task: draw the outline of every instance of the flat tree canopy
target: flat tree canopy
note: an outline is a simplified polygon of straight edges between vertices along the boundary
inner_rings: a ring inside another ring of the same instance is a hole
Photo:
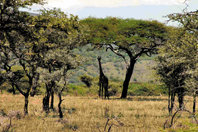
[[[96,47],[101,47],[106,46],[107,49],[109,49],[117,55],[123,58],[127,64],[127,70],[125,78],[123,85],[123,89],[121,98],[126,98],[127,96],[127,92],[129,83],[133,72],[134,66],[136,62],[140,56],[145,55],[151,56],[153,54],[157,53],[157,47],[165,43],[167,36],[167,30],[165,25],[156,21],[134,20],[136,19],[124,19],[108,17],[103,19],[101,17],[100,19],[96,18],[88,18],[81,21],[83,23],[87,24],[90,29],[90,37],[88,38],[90,43],[94,45]],[[128,56],[130,60],[126,60],[126,56]]]

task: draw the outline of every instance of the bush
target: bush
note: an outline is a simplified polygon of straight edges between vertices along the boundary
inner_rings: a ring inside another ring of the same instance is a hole
[[[82,75],[81,77],[80,75],[80,79],[87,87],[91,87],[93,78],[87,75]]]
[[[161,85],[156,84],[152,83],[133,83],[129,85],[128,94],[128,95],[135,96],[157,96],[163,94],[167,94],[167,89],[165,88]]]
[[[70,84],[66,87],[68,87],[68,90],[69,94],[82,95],[86,95],[89,90],[90,89],[88,89],[83,86],[79,85]]]
[[[111,82],[109,85],[109,91],[108,89],[109,93],[109,96],[113,96],[117,95],[120,91],[122,87],[121,83],[115,82]]]

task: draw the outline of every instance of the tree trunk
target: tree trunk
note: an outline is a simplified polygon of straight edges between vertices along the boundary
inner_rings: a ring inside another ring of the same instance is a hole
[[[50,94],[50,90],[48,84],[46,84],[46,94],[44,98],[43,99],[43,109],[47,114],[49,111],[49,106]]]
[[[12,82],[12,90],[14,96],[16,94],[15,87],[15,86]]]
[[[24,115],[28,115],[28,107],[29,99],[28,101],[29,94],[25,95],[25,100],[24,111]]]
[[[170,85],[168,89],[169,90],[168,93],[168,107],[169,115],[171,115],[171,103],[170,105],[171,99],[171,94]]]
[[[125,79],[123,84],[123,88],[121,98],[126,98],[127,97],[128,87],[129,83],[133,73],[135,62],[136,64],[136,60],[132,59],[130,59],[130,64],[128,68],[127,69]]]
[[[62,118],[63,118],[63,115],[61,106],[62,100],[63,102],[61,93],[60,91],[58,95],[59,99],[59,104],[58,105],[59,113],[59,117]]]
[[[33,98],[36,93],[36,90],[38,86],[38,81],[40,76],[39,75],[41,74],[37,73],[36,74],[34,80],[33,79],[32,83],[33,81],[32,90],[30,94]]]
[[[178,93],[178,97],[179,107],[181,110],[183,106],[184,94],[184,88],[179,88]]]
[[[50,109],[54,110],[54,90],[55,89],[51,88],[51,102]]]
[[[29,95],[30,89],[28,89],[28,91],[26,93],[21,90],[17,84],[15,84],[16,89],[25,97],[24,111],[24,115],[27,115],[28,113],[28,106],[29,100],[28,97],[29,99]]]
[[[196,93],[195,91],[193,98],[193,114],[195,114],[196,110]]]
[[[49,111],[49,96],[47,94],[43,99],[43,112],[44,110],[47,114]]]
[[[174,108],[175,95],[175,91],[171,90],[171,103],[170,114],[172,114],[173,106]]]

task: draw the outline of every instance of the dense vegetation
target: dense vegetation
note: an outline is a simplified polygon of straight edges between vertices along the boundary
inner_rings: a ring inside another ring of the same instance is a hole
[[[196,115],[196,96],[198,92],[198,42],[197,38],[198,30],[198,12],[185,12],[181,14],[173,14],[169,15],[169,19],[180,23],[180,27],[168,27],[163,24],[156,21],[146,21],[142,20],[114,18],[110,17],[101,19],[99,18],[87,18],[80,21],[77,16],[67,15],[59,9],[45,10],[41,10],[39,15],[32,15],[27,12],[21,11],[20,8],[26,8],[34,4],[43,4],[43,0],[0,0],[0,7],[0,84],[1,92],[7,91],[16,94],[21,94],[24,99],[24,115],[28,116],[29,100],[30,98],[40,94],[44,97],[40,103],[47,117],[51,111],[57,111],[54,106],[56,93],[58,100],[58,108],[59,118],[63,119],[64,111],[62,107],[63,95],[97,96],[100,87],[107,86],[105,90],[105,95],[117,97],[121,96],[122,100],[128,96],[147,96],[168,95],[168,108],[169,114],[172,118],[169,127],[171,127],[176,114],[181,111],[189,112],[197,124]],[[184,104],[184,95],[193,96],[193,112],[186,108]],[[174,112],[175,98],[178,94],[179,107]],[[108,121],[114,119],[119,122],[116,118],[108,116]],[[105,77],[108,83],[103,82]],[[166,128],[166,121],[164,127]]]
[[[165,46],[161,47],[160,51],[160,55],[158,58],[158,63],[157,70],[158,74],[161,76],[162,83],[163,81],[169,89],[169,111],[171,114],[174,104],[175,97],[176,93],[178,95],[179,107],[180,109],[184,109],[184,104],[183,100],[185,95],[189,94],[194,96],[193,114],[194,112],[195,114],[196,100],[196,96],[198,88],[197,86],[198,82],[198,49],[197,32],[198,34],[197,27],[197,23],[198,19],[197,16],[197,12],[188,12],[190,13],[178,14],[173,14],[169,15],[170,20],[176,21],[180,23],[181,28],[171,28],[169,29],[170,33],[170,37]]]

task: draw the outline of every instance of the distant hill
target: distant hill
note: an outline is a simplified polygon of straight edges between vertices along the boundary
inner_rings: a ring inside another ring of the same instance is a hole
[[[126,65],[122,58],[119,57],[109,50],[109,51],[104,50],[106,49],[98,50],[91,50],[91,48],[90,46],[86,46],[79,49],[76,49],[73,51],[81,55],[85,61],[84,62],[79,68],[75,70],[70,80],[71,83],[79,83],[79,76],[84,75],[88,75],[94,77],[98,77],[99,75],[98,62],[97,57],[100,56],[102,57],[101,63],[102,63],[103,70],[106,76],[111,80],[124,80],[126,72]],[[152,67],[155,65],[154,57],[155,56],[151,57],[144,56],[143,58],[142,56],[136,64],[134,69],[134,73],[132,77],[131,81],[136,82],[146,82],[154,80]]]

